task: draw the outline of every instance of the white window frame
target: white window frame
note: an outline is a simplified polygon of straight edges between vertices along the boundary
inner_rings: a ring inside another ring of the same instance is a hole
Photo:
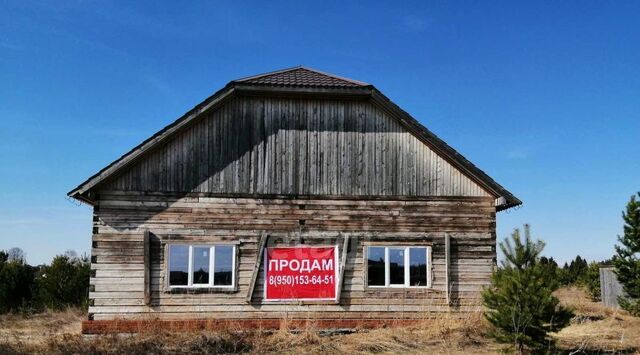
[[[431,288],[432,284],[432,275],[431,246],[413,245],[370,245],[365,246],[364,259],[366,270],[364,283],[366,288],[380,288],[384,289],[393,288],[409,288],[414,289]],[[410,248],[417,248],[426,249],[427,275],[427,285],[421,286],[410,286]],[[385,268],[385,285],[369,285],[368,282],[369,277],[368,270],[368,262],[369,248],[384,248]],[[399,249],[404,251],[404,284],[390,284],[390,269],[389,250],[391,249]]]
[[[233,244],[217,244],[213,245],[207,244],[203,245],[199,244],[172,243],[168,245],[167,254],[168,252],[166,269],[167,285],[170,289],[174,289],[187,288],[187,289],[202,288],[231,289],[235,289],[236,285],[236,271],[237,265],[236,261],[237,255],[237,246]],[[171,251],[172,246],[188,246],[188,285],[170,285],[170,278]],[[215,247],[232,247],[232,268],[231,285],[214,285]],[[209,281],[205,284],[193,284],[193,248],[209,248]]]

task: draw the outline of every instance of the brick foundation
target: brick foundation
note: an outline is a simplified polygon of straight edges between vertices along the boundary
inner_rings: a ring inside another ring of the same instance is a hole
[[[399,326],[415,324],[421,321],[417,319],[326,319],[316,320],[252,319],[219,319],[199,320],[90,320],[82,322],[82,334],[140,333],[158,331],[180,331],[184,332],[210,330],[273,330],[285,327],[294,330],[298,330],[310,327],[320,329],[369,329],[392,326]]]

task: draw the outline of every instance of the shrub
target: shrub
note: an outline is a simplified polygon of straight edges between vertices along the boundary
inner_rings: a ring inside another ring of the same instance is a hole
[[[23,258],[10,258],[8,253],[0,251],[0,313],[4,313],[18,310],[29,303],[32,298],[32,292],[34,288],[34,273],[33,268],[26,264]]]
[[[68,306],[87,306],[90,272],[90,263],[87,257],[79,258],[68,252],[67,255],[60,255],[55,257],[50,266],[43,267],[42,274],[38,277],[39,293],[39,299],[42,304],[50,308],[59,309]]]
[[[561,270],[558,266],[555,260],[551,257],[549,258],[542,256],[539,261],[540,266],[544,271],[548,278],[555,280],[559,280],[559,274]]]
[[[599,270],[602,263],[595,262],[591,262],[588,266],[588,268],[585,274],[580,281],[580,284],[585,287],[593,301],[600,301],[601,297],[600,279]]]
[[[493,273],[491,286],[483,291],[482,298],[487,309],[485,316],[493,328],[491,333],[499,342],[512,343],[518,352],[522,352],[525,347],[533,349],[542,349],[547,345],[552,345],[551,340],[547,337],[547,333],[560,330],[568,324],[572,315],[570,311],[560,305],[558,299],[551,293],[559,287],[556,279],[548,277],[548,268],[539,263],[539,256],[544,247],[543,241],[531,241],[529,225],[524,225],[525,237],[522,241],[519,229],[515,230],[510,240],[506,239],[500,243],[500,247],[504,254],[505,259],[500,267]]]

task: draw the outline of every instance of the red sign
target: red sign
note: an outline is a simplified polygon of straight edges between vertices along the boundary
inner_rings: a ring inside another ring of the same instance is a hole
[[[264,266],[265,274],[265,300],[270,301],[301,300],[335,300],[337,296],[337,279],[338,275],[337,256],[336,246],[326,247],[304,247],[271,247],[266,249]]]

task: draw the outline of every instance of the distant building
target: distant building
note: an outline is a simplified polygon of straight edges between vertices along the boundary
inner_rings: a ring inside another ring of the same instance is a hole
[[[602,303],[606,306],[615,308],[619,308],[618,297],[624,296],[624,292],[623,287],[618,280],[615,271],[614,267],[610,266],[602,266],[599,270],[601,297]]]
[[[371,85],[302,67],[297,67],[233,81],[178,119],[72,190],[68,195],[94,206],[92,266],[89,318],[82,326],[86,333],[114,330],[134,330],[146,321],[163,321],[174,327],[223,327],[232,323],[247,326],[276,327],[285,316],[295,325],[313,319],[322,327],[372,326],[397,321],[412,321],[434,312],[475,310],[479,303],[479,290],[488,283],[496,255],[496,212],[520,205],[521,201],[450,147]]]

